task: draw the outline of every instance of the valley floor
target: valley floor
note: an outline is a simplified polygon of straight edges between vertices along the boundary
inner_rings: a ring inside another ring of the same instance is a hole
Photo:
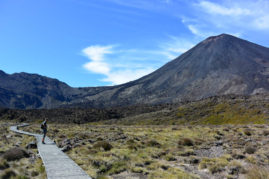
[[[206,125],[190,126],[192,125],[140,126],[96,126],[88,124],[79,125],[69,124],[49,124],[49,136],[56,141],[57,145],[62,148],[65,152],[93,178],[112,178],[119,179],[128,177],[141,178],[242,178],[269,178],[269,125],[224,125],[218,126]],[[24,129],[38,134],[40,126],[38,124],[23,128]]]

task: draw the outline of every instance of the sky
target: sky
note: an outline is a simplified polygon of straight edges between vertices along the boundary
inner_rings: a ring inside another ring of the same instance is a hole
[[[230,34],[264,46],[269,47],[269,0],[220,0],[216,1],[204,0],[38,0],[0,0],[0,69],[10,74],[18,72],[34,73],[58,79],[73,87],[86,87],[116,85],[137,79],[152,72],[185,52],[207,37],[224,33]]]

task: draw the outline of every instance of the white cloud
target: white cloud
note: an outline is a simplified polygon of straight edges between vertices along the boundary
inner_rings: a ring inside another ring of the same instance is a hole
[[[83,55],[87,56],[91,61],[84,64],[83,67],[85,69],[94,73],[107,75],[110,71],[110,69],[109,65],[105,62],[104,61],[104,57],[106,54],[110,54],[114,52],[112,50],[113,46],[100,46],[96,45],[94,46],[90,46],[82,50]]]
[[[189,25],[187,26],[188,28],[193,34],[201,36],[200,35],[200,34],[198,29],[193,26],[195,25]]]
[[[152,50],[130,49],[126,49],[122,48],[111,45],[105,46],[98,45],[93,45],[83,49],[82,54],[87,57],[90,61],[84,64],[83,63],[83,68],[88,71],[92,73],[100,74],[106,76],[98,80],[108,82],[112,85],[120,84],[135,80],[152,72],[160,67],[167,62],[174,59],[180,55],[194,46],[193,42],[184,38],[173,36],[168,36],[167,40],[160,42],[156,48]]]
[[[115,46],[110,45],[108,46],[93,45],[83,49],[82,54],[87,57],[90,61],[84,64],[83,63],[83,68],[88,71],[93,73],[100,74],[106,76],[99,80],[101,81],[108,82],[112,85],[122,84],[139,78],[153,71],[157,68],[154,64],[149,65],[147,60],[150,60],[149,56],[153,58],[155,54],[151,51],[132,49],[115,49]]]
[[[245,0],[232,1],[228,0],[223,0],[216,3],[205,1],[200,1],[200,3],[194,5],[194,7],[199,7],[195,10],[194,14],[198,20],[196,23],[190,23],[186,22],[187,25],[195,25],[201,29],[201,27],[227,31],[239,34],[243,31],[254,30],[269,30],[269,1],[261,0],[257,1]],[[194,34],[195,34],[194,29],[189,28]]]
[[[103,62],[95,61],[90,61],[92,62],[85,63],[83,66],[85,69],[94,73],[108,75],[110,71],[109,65],[107,63]]]
[[[199,28],[199,25],[195,24],[197,25],[195,25],[189,24],[191,25],[187,25],[187,27],[192,33],[193,34],[199,37],[206,38],[210,36],[217,35],[220,33],[212,32],[210,31],[212,30],[208,30],[206,31],[201,29],[203,28]],[[234,33],[229,33],[232,34]]]
[[[113,46],[109,45],[111,46],[105,46],[93,45],[95,46],[90,46],[82,50],[83,54],[86,56],[90,59],[94,61],[102,61],[103,59],[105,54],[109,54],[113,53],[112,50]]]
[[[150,68],[143,68],[141,69],[129,69],[117,71],[113,72],[108,74],[106,78],[102,79],[102,81],[107,82],[109,82],[113,84],[111,85],[115,85],[124,83],[135,80],[148,74],[154,71],[156,69]]]
[[[236,7],[225,7],[218,4],[207,1],[201,1],[199,4],[200,7],[204,9],[209,13],[214,14],[224,15],[235,16],[248,15],[252,14],[252,11],[248,9],[244,8]]]

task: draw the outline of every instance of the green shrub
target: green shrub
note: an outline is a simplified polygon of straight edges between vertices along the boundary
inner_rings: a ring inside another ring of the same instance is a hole
[[[134,169],[133,167],[131,171],[135,173],[143,173],[144,169],[141,167],[134,167]]]
[[[35,177],[39,175],[40,174],[36,171],[32,171],[31,174],[32,177]]]
[[[124,161],[117,161],[113,163],[111,169],[107,172],[110,174],[116,174],[120,173],[124,171],[126,171],[127,167],[127,163]]]
[[[113,147],[111,144],[105,141],[100,141],[93,145],[93,148],[100,148],[98,149],[102,148],[106,151],[108,151],[112,149]]]
[[[173,155],[169,154],[165,156],[165,159],[168,161],[176,161],[177,160]]]
[[[224,157],[220,157],[222,158],[203,158],[199,164],[199,169],[201,169],[208,168],[211,173],[213,174],[218,172],[223,171],[228,164],[229,163],[227,159]]]
[[[147,145],[151,147],[161,147],[161,144],[155,140],[151,140],[147,142]]]

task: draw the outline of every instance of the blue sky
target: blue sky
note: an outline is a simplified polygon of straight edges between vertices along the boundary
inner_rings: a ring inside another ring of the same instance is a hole
[[[139,78],[157,69],[186,51],[202,40],[209,36],[227,33],[246,39],[264,46],[269,47],[269,0],[239,0],[235,1],[229,0],[210,1],[206,0],[48,0],[44,1],[30,0],[0,0],[0,69],[8,73],[21,72],[36,73],[61,80],[74,87],[116,85]]]

